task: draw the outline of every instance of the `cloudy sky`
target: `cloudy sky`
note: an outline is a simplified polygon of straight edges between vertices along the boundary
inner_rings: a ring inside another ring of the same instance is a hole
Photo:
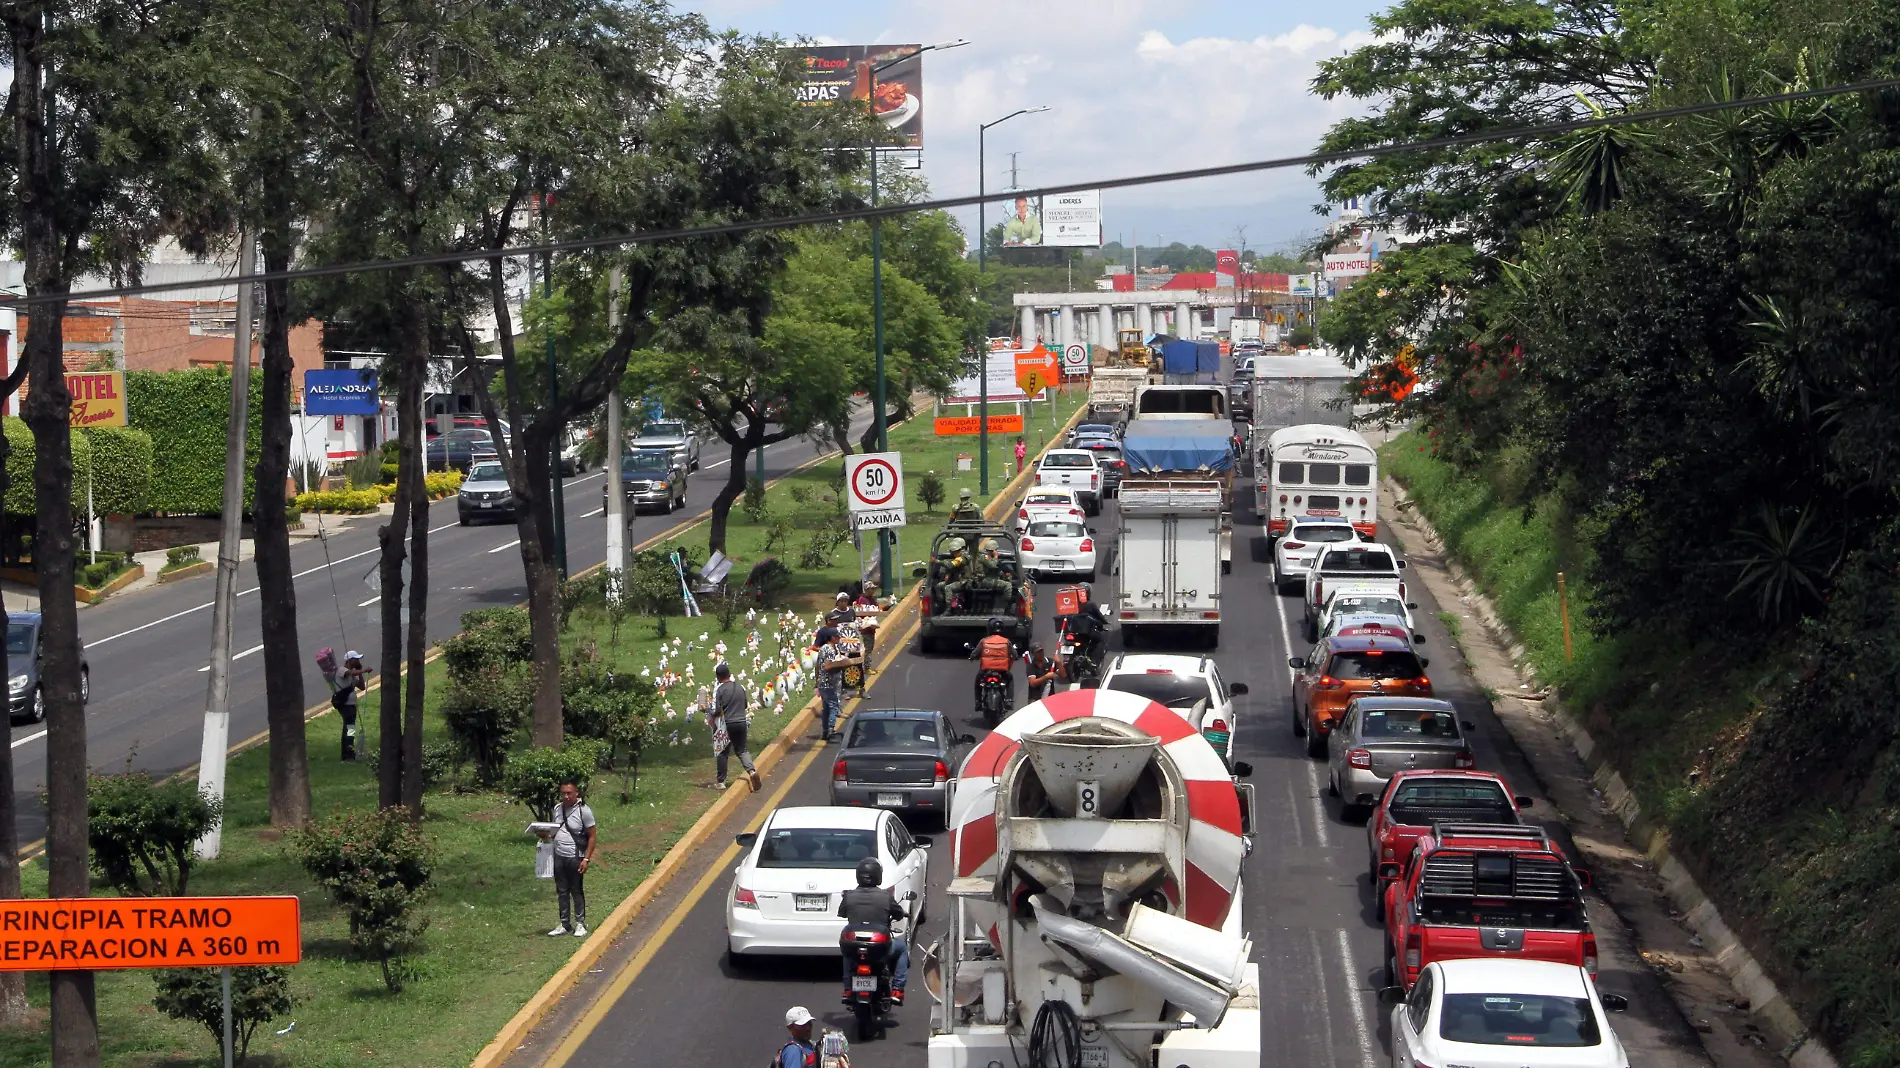
[[[1322,101],[1306,91],[1319,61],[1368,42],[1367,18],[1388,0],[1332,0],[1320,3],[1279,0],[714,0],[680,0],[720,27],[840,44],[930,43],[964,38],[969,45],[924,57],[924,172],[936,195],[974,194],[977,187],[977,126],[1025,106],[1050,105],[1050,113],[1020,117],[989,131],[987,189],[1008,188],[1012,151],[1022,186],[1077,181],[1299,154],[1310,149],[1326,126],[1349,111],[1347,103]],[[1244,225],[1248,247],[1271,250],[1318,228],[1316,184],[1301,172],[1280,171],[1229,179],[1115,190],[1104,195],[1104,227],[1109,240],[1230,246]],[[964,222],[973,231],[974,210]]]

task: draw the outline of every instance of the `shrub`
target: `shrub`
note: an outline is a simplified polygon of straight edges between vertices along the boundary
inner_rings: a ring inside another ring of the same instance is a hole
[[[431,880],[435,850],[402,807],[372,813],[342,814],[313,823],[296,834],[294,844],[301,865],[350,916],[352,947],[378,961],[386,987],[393,992],[400,991],[409,972],[401,960],[414,946],[427,923],[414,914]]]
[[[363,490],[373,488],[382,481],[382,463],[376,454],[364,454],[343,463],[341,467],[341,473],[351,490]]]
[[[773,517],[767,530],[763,548],[764,552],[771,553],[779,551],[783,546],[784,541],[794,531],[795,527],[790,520],[782,517]]]
[[[4,432],[8,440],[9,452],[6,463],[9,480],[5,501],[5,512],[15,515],[35,515],[37,510],[33,472],[36,452],[34,437],[22,419],[7,416],[4,420]],[[73,476],[71,502],[76,515],[84,516],[86,482],[91,465],[91,448],[89,439],[83,434],[73,434],[71,441]]]
[[[289,987],[287,969],[275,967],[239,967],[231,969],[232,1021],[235,1062],[244,1062],[250,1041],[258,1028],[292,1011],[295,1002]],[[214,1045],[222,1047],[223,1021],[221,969],[210,968],[159,969],[153,977],[157,992],[152,1005],[172,1019],[198,1023],[211,1033]]]
[[[741,505],[741,509],[751,522],[755,524],[762,523],[767,512],[767,502],[766,485],[757,476],[748,478]]]
[[[173,547],[167,550],[167,562],[164,569],[169,570],[175,568],[190,566],[200,562],[200,547],[194,544]]]
[[[470,678],[474,672],[488,665],[506,666],[530,663],[533,658],[533,643],[529,613],[524,606],[505,607],[473,610],[463,613],[460,620],[462,631],[442,643],[443,658],[449,678]]]
[[[942,478],[934,471],[926,471],[918,480],[917,492],[920,500],[924,503],[927,512],[934,512],[935,508],[945,500],[947,491]]]
[[[154,451],[152,438],[146,432],[128,427],[101,427],[75,432],[74,437],[85,437],[90,445],[93,509],[98,514],[134,514],[145,510],[154,474]],[[85,489],[84,476],[76,471],[76,491],[83,496]]]
[[[754,566],[743,587],[761,604],[774,603],[780,595],[791,583],[794,574],[789,567],[775,557],[769,557]]]
[[[594,739],[573,738],[560,747],[531,748],[509,760],[503,779],[503,790],[528,807],[538,821],[550,821],[559,798],[559,787],[565,781],[576,781],[584,796],[593,773],[610,754],[609,747]]]
[[[425,490],[430,498],[441,498],[454,495],[459,489],[464,479],[463,473],[455,470],[426,473],[425,478]]]
[[[119,554],[104,552],[89,554],[81,550],[75,557],[75,584],[94,590],[101,589],[115,577],[132,566],[131,562]]]
[[[293,505],[301,511],[358,514],[374,511],[384,498],[379,489],[363,490],[316,491],[299,494],[294,500]]]
[[[476,779],[481,785],[491,786],[501,779],[508,752],[518,737],[534,698],[535,676],[531,666],[487,663],[467,673],[452,674],[446,682],[442,702],[443,721],[459,752],[474,764]]]
[[[421,763],[423,786],[427,789],[455,779],[464,761],[459,746],[453,742],[429,742],[424,745]]]
[[[400,453],[400,440],[391,437],[380,444],[377,455],[382,462],[393,464],[399,463]]]
[[[379,482],[392,483],[399,477],[399,463],[393,462],[382,462],[380,466],[380,475]]]
[[[788,489],[788,493],[794,503],[801,506],[810,501],[812,491],[810,486],[802,482],[793,482]]]
[[[123,896],[181,896],[186,894],[196,841],[220,823],[222,803],[199,792],[195,784],[180,779],[158,784],[145,772],[128,772],[117,776],[91,776],[88,789],[88,831],[94,869]]]
[[[162,443],[164,463],[154,462],[146,508],[155,512],[214,514],[221,511],[231,381],[228,370],[210,368],[164,372],[126,371],[127,410],[131,427],[147,434],[154,443]],[[252,375],[244,474],[243,501],[254,498],[253,472],[261,439],[262,375]],[[84,483],[76,474],[75,486],[83,504]]]

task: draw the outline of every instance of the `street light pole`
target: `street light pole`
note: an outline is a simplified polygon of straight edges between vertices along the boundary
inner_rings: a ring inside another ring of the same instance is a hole
[[[887,422],[887,382],[883,332],[883,311],[881,273],[881,218],[871,218],[871,235],[873,266],[873,298],[875,377],[874,406],[874,427],[878,451],[888,451]],[[961,47],[969,42],[960,40],[928,45],[870,66],[868,72],[868,106],[876,119],[877,75],[885,68],[910,61],[926,52]],[[892,569],[891,532],[881,529],[877,532],[879,545],[879,591],[892,589]],[[875,143],[870,148],[871,204],[874,209],[879,204],[878,166],[879,148]]]
[[[1015,111],[997,120],[979,125],[979,228],[978,232],[979,274],[984,273],[986,268],[986,203],[985,198],[986,162],[985,141],[987,129],[1021,115],[1039,113],[1051,110],[1049,106],[1036,106]],[[988,402],[987,375],[990,352],[986,342],[979,353],[979,492],[986,496],[989,492],[988,436]]]

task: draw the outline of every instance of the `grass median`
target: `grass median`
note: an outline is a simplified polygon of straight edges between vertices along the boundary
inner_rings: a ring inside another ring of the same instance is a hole
[[[347,918],[301,869],[283,834],[267,825],[268,750],[261,746],[237,755],[229,763],[223,856],[194,870],[190,890],[201,895],[296,894],[303,899],[304,960],[290,972],[295,1012],[260,1031],[251,1044],[251,1062],[308,1068],[466,1064],[581,945],[579,938],[546,936],[556,920],[551,881],[533,879],[533,839],[523,832],[531,817],[525,807],[499,792],[436,787],[426,797],[424,826],[439,853],[414,978],[396,995],[384,990],[377,965],[351,952]],[[587,874],[590,921],[600,921],[635,888],[713,801],[711,744],[705,728],[680,715],[676,736],[645,752],[630,801],[622,802],[620,776],[602,772],[589,794],[599,820],[600,860]],[[664,639],[654,618],[629,617],[615,630],[597,609],[577,610],[562,645],[591,640],[616,671],[654,670],[665,647],[673,671],[694,663],[696,679],[669,699],[682,714],[697,683],[709,676],[708,648],[724,640],[735,668],[750,670],[745,637],[757,624],[766,650],[776,649],[773,620],[739,617],[723,632],[709,605],[701,618],[666,617]],[[158,1014],[149,973],[125,970],[97,974],[103,1062],[114,1065],[217,1065],[216,1049],[203,1028]],[[361,703],[360,764],[340,761],[340,720],[328,714],[309,724],[313,809],[319,816],[375,806],[378,692]],[[962,484],[977,489],[977,472],[956,472],[956,455],[974,452],[975,437],[934,438],[928,416],[891,429],[891,449],[904,453],[911,522],[900,534],[898,560],[920,559],[949,504],[929,514],[916,494],[921,472],[938,469],[953,503]],[[735,509],[727,543],[740,577],[764,552],[771,514],[790,518],[800,531],[824,518],[840,485],[842,461],[833,457],[771,486],[765,522],[754,522]],[[810,617],[841,584],[858,575],[859,557],[847,542],[825,567],[796,568],[786,599],[807,634]],[[39,1013],[33,1026],[0,1032],[0,1068],[28,1068],[52,1063],[44,1016],[47,991],[44,973],[29,974],[29,999]],[[750,734],[755,753],[775,737],[804,703],[806,691],[783,695],[757,714]],[[440,661],[428,665],[427,742],[447,740],[437,707],[446,677]],[[991,491],[1008,484],[1014,436],[991,436]],[[44,858],[23,872],[27,896],[46,895]],[[1059,428],[1084,400],[1079,389],[1056,398],[1054,420]],[[701,523],[673,539],[704,556],[706,529]],[[1035,454],[1047,429],[1047,407],[1039,405],[1027,443]],[[776,554],[796,565],[797,549]]]

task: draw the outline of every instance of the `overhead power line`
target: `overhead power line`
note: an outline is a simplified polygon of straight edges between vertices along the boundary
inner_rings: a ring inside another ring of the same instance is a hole
[[[1071,182],[1013,191],[1012,196],[1036,197],[1206,179],[1297,167],[1312,167],[1503,141],[1546,138],[1567,133],[1887,89],[1900,88],[1900,78],[1887,78],[1730,100],[1724,100],[1363,148],[1107,179]],[[589,251],[761,230],[798,228],[973,206],[996,197],[970,195],[780,218],[648,231],[492,249],[454,250],[400,258],[269,271],[216,279],[223,286],[448,265],[470,261]],[[59,295],[5,296],[0,308],[128,296],[201,288],[208,283],[203,279],[77,291]]]

